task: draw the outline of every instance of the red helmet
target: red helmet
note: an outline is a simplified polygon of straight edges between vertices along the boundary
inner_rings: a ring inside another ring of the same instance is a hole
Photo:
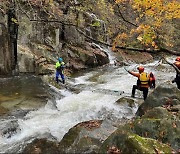
[[[137,69],[141,72],[145,71],[144,70],[144,67],[143,66],[139,66]]]
[[[178,57],[175,59],[175,61],[179,61],[180,63],[180,57]]]

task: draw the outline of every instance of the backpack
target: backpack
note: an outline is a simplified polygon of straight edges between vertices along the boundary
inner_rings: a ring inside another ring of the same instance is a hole
[[[140,75],[139,80],[141,85],[144,85],[149,84],[149,77],[148,73],[144,72],[143,71]]]

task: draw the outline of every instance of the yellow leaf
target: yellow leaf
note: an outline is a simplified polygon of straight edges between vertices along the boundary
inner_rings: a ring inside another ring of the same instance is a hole
[[[137,40],[142,41],[143,39],[140,35],[139,37],[138,35]]]

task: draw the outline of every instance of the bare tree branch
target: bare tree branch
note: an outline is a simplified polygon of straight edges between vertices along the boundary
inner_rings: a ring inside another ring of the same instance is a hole
[[[70,26],[74,26],[76,27],[78,26],[71,23],[67,23],[63,21],[57,20],[48,20],[42,19],[38,20],[34,19],[30,19],[30,21],[35,22],[40,22],[51,23],[52,22],[66,25]]]
[[[117,4],[116,4],[118,8],[118,14],[119,12],[118,16],[122,18],[123,20],[124,21],[134,26],[134,27],[138,27],[139,26],[125,19],[121,11],[120,10],[120,6]],[[114,1],[115,3],[115,0]]]
[[[168,50],[164,48],[160,48],[161,51],[164,52],[169,53],[175,55],[180,56],[180,52],[176,51]]]
[[[54,20],[31,20],[29,21],[38,22],[54,22],[62,24],[69,26],[73,26],[77,28],[75,29],[84,36],[90,40],[95,42],[96,43],[110,47],[114,47],[113,46],[112,44],[108,44],[108,43],[97,40],[87,35],[81,30],[83,28],[76,26],[78,25],[75,25],[71,23],[65,23],[64,21]],[[170,53],[174,55],[180,55],[180,52],[167,50],[168,49],[154,49],[156,50],[144,49],[135,48],[120,46],[115,46],[115,48],[120,49],[134,51],[143,52],[154,53],[161,52],[165,52]]]

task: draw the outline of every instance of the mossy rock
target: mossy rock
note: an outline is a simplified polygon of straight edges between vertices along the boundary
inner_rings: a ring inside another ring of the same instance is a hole
[[[132,127],[133,132],[139,135],[144,137],[148,137],[152,138],[157,139],[159,135],[159,132],[158,131],[161,119],[157,119],[153,118],[152,119],[148,118],[144,119],[136,119],[133,123],[133,129]]]
[[[93,137],[93,130],[99,128],[102,122],[102,121],[97,120],[93,120],[91,121],[83,122],[75,126],[68,131],[68,133],[66,133],[62,140],[61,140],[59,149],[60,149],[62,153],[83,153],[87,151],[90,151],[94,153],[98,153],[97,152],[101,144],[101,141],[97,138]]]
[[[153,153],[158,153],[156,152],[165,153],[170,153],[172,152],[172,148],[165,144],[163,144],[156,140],[148,138],[141,137],[133,133],[130,133],[126,131],[116,131],[118,132],[114,133],[104,142],[99,151],[99,153],[104,153],[111,152],[112,147],[116,147],[113,149],[116,149],[116,153],[117,151],[120,153],[125,154],[129,153],[128,154],[134,153],[136,154]]]
[[[150,153],[171,153],[172,151],[172,150],[168,145],[164,144],[161,143],[156,140],[148,138],[144,138],[139,136],[135,134],[128,134],[128,136],[125,142],[125,144],[126,148],[124,149],[123,153],[135,153],[139,154]]]
[[[114,146],[115,147],[119,149],[123,149],[122,148],[124,145],[126,138],[127,140],[127,135],[125,135],[129,132],[133,132],[131,130],[131,126],[129,124],[125,124],[125,125],[118,127],[118,129],[114,132],[104,141],[99,150],[99,153],[107,153],[107,152],[109,148]]]
[[[97,139],[86,136],[85,136],[81,138],[80,139],[78,142],[79,143],[66,150],[66,153],[95,153],[93,154],[98,153],[99,148],[101,144],[101,142]]]
[[[136,115],[140,116],[144,115],[147,111],[152,109],[156,107],[159,107],[165,105],[176,105],[180,104],[180,90],[177,89],[177,87],[169,82],[165,82],[159,86],[149,95],[145,101],[145,102],[140,105],[136,114]]]
[[[148,111],[145,115],[142,116],[142,118],[151,118],[154,119],[152,118],[157,119],[170,118],[171,116],[171,115],[167,110],[166,108],[160,107],[157,107],[153,108],[154,109]]]
[[[58,143],[51,141],[46,140],[48,139],[35,139],[33,142],[28,144],[23,151],[22,154],[59,154],[60,152],[58,147],[59,145]]]
[[[64,151],[70,147],[74,142],[75,140],[78,136],[82,128],[78,127],[74,127],[72,128],[67,132],[69,133],[66,133],[60,143],[60,147],[62,150],[63,151]]]
[[[161,119],[157,119],[153,118],[153,119],[148,118],[140,119],[135,120],[131,126],[132,126],[132,130],[134,133],[139,135],[143,137],[147,137],[155,139],[161,141],[162,143],[169,144],[176,150],[178,150],[180,146],[180,127],[180,123],[179,119],[173,119],[172,120],[173,116],[168,119],[167,118]]]
[[[130,98],[123,97],[119,99],[115,102],[118,104],[128,104],[128,106],[132,108],[133,107],[135,107],[135,101],[134,100]]]

